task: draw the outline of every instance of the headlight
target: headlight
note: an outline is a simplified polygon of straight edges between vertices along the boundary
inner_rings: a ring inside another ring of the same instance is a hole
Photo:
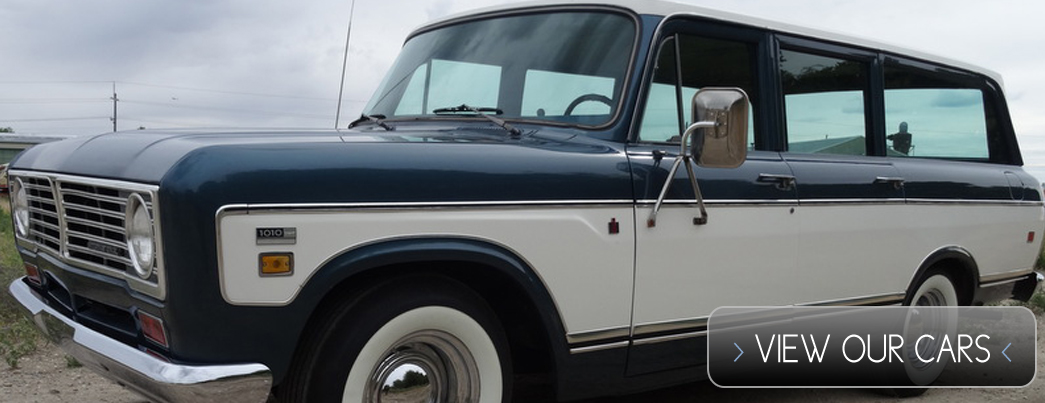
[[[29,217],[30,219],[29,209],[28,192],[20,178],[14,178],[11,184],[12,206],[14,223],[17,237],[24,238],[28,237],[30,226]]]
[[[152,274],[154,266],[154,233],[151,215],[143,198],[138,194],[132,194],[128,199],[127,204],[125,222],[128,249],[136,274],[143,279],[148,279]]]

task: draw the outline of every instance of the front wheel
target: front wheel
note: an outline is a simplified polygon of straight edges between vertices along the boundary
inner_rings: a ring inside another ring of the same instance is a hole
[[[509,400],[511,387],[511,367],[506,338],[496,317],[487,304],[471,290],[452,280],[428,277],[387,282],[369,291],[361,298],[336,312],[327,326],[322,326],[319,341],[305,366],[302,393],[308,402],[470,402],[495,403]]]

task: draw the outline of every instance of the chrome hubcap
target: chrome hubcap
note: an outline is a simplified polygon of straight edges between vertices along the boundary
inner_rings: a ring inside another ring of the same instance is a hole
[[[910,309],[908,319],[908,336],[915,337],[926,334],[933,336],[933,338],[924,340],[917,344],[917,351],[911,349],[908,353],[908,359],[912,366],[919,369],[931,366],[932,362],[926,363],[916,358],[921,357],[935,359],[937,353],[942,345],[942,338],[945,334],[946,324],[946,316],[944,312],[928,309],[919,309],[919,307],[943,307],[948,306],[947,299],[941,291],[934,288],[919,296],[914,305]]]
[[[479,397],[479,372],[474,359],[464,343],[449,333],[436,330],[426,330],[411,334],[399,340],[383,355],[384,359],[376,365],[371,372],[364,402],[424,403],[429,402],[476,402]]]

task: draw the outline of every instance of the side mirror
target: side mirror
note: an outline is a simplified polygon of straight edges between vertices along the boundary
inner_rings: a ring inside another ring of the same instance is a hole
[[[746,160],[748,139],[748,98],[745,92],[738,88],[720,88],[708,87],[698,91],[692,99],[692,121],[696,122],[688,127],[682,139],[690,138],[689,156],[700,166],[715,168],[737,168]]]

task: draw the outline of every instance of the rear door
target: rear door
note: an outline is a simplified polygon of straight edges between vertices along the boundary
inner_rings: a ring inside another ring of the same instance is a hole
[[[797,274],[802,280],[794,284],[792,302],[802,304],[862,304],[886,299],[893,303],[903,288],[896,287],[897,269],[912,270],[901,250],[908,241],[909,231],[901,230],[910,222],[904,196],[904,178],[888,159],[880,156],[880,138],[875,135],[873,80],[872,69],[878,54],[801,39],[782,37],[778,63],[787,151],[781,153],[796,176],[800,206],[796,215],[800,223]]]

